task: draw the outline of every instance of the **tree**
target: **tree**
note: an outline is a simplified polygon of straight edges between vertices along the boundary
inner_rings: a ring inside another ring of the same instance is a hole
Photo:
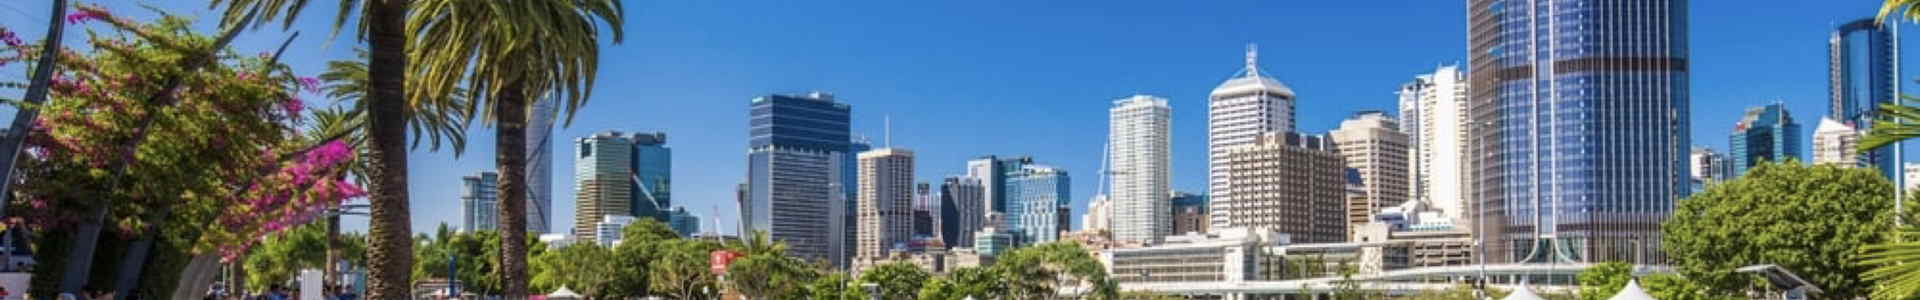
[[[1893,233],[1891,240],[1861,248],[1867,253],[1861,265],[1874,268],[1861,276],[1865,279],[1882,283],[1874,286],[1872,297],[1883,299],[1902,299],[1920,296],[1920,250],[1920,241],[1913,238],[1920,233],[1920,228],[1915,228],[1912,222],[1919,221],[1912,218],[1904,218],[1906,226]],[[1863,151],[1876,149],[1920,136],[1920,107],[1906,104],[1920,99],[1913,96],[1902,94],[1899,102],[1882,105],[1868,135],[1864,137],[1859,149]],[[1920,19],[1920,0],[1885,0],[1877,15],[1878,22],[1903,19],[1911,21]]]
[[[877,284],[880,296],[885,299],[906,299],[915,297],[925,282],[931,277],[929,273],[915,265],[905,262],[891,262],[872,267],[864,271],[860,276],[859,280],[861,284]]]
[[[492,259],[498,246],[498,234],[489,230],[460,232],[450,230],[446,223],[441,223],[438,235],[415,246],[416,255],[413,276],[416,280],[432,278],[447,278],[447,273],[457,268],[457,275],[454,279],[458,280],[461,292],[471,292],[482,295],[496,295],[502,292],[498,278],[493,276],[499,269]]]
[[[366,41],[369,55],[367,106],[367,157],[372,160],[368,169],[370,213],[368,233],[373,240],[369,245],[368,286],[370,299],[409,298],[411,287],[408,279],[413,263],[407,178],[406,109],[408,101],[432,101],[439,98],[409,99],[406,93],[408,44],[406,22],[410,0],[365,0],[364,7],[361,0],[341,0],[334,26],[336,36],[351,15],[359,14],[357,38]],[[283,20],[283,27],[289,27],[309,2],[274,0],[210,0],[213,6],[227,5],[222,23],[237,24],[257,15],[265,22]]]
[[[547,250],[531,261],[534,270],[541,271],[533,274],[531,281],[532,286],[545,290],[556,289],[560,287],[568,287],[590,297],[599,298],[610,294],[609,288],[615,287],[615,275],[618,265],[607,263],[615,259],[612,251],[595,243],[589,242],[581,242],[570,245]]]
[[[608,295],[642,297],[652,295],[650,270],[653,264],[665,254],[665,244],[678,240],[678,234],[663,223],[652,219],[640,219],[623,228],[621,241],[611,249],[613,256],[611,263],[617,266],[613,275],[613,282],[618,283],[607,290]]]
[[[299,270],[320,268],[326,265],[326,255],[325,224],[312,223],[270,236],[244,260],[248,270],[247,286],[265,287],[269,285],[286,282],[294,278]],[[343,241],[341,252],[346,253],[342,257],[351,262],[359,262],[359,255],[363,253],[365,245],[363,240],[349,238]]]
[[[1120,293],[1118,299],[1125,300],[1180,300],[1185,298],[1172,295],[1149,291],[1129,291]]]
[[[810,277],[816,275],[803,261],[782,254],[763,253],[759,254],[751,254],[735,260],[728,266],[725,278],[731,288],[750,299],[768,299],[773,296],[799,294],[802,290],[801,282]]]
[[[716,292],[716,277],[709,268],[709,253],[720,248],[718,243],[708,241],[688,239],[676,239],[664,242],[660,247],[658,259],[649,266],[648,281],[653,290],[669,295],[676,299],[701,299],[714,297],[710,292]]]
[[[1108,280],[1104,266],[1076,243],[1068,242],[1054,242],[1019,248],[997,257],[993,269],[1002,276],[1010,298],[1029,299],[1051,297],[1062,287],[1076,287],[1075,292],[1092,294],[1097,297],[1112,298],[1117,291]]]
[[[1618,292],[1632,279],[1632,265],[1622,262],[1606,262],[1591,266],[1577,274],[1576,278],[1579,284],[1579,300],[1602,300],[1609,299]]]
[[[468,98],[486,102],[483,122],[496,125],[496,160],[498,167],[499,223],[503,236],[502,273],[509,294],[524,295],[526,286],[524,249],[517,247],[526,238],[525,217],[527,191],[526,166],[526,130],[529,108],[537,99],[550,95],[563,102],[568,122],[590,96],[597,72],[599,27],[603,21],[610,30],[615,44],[622,40],[623,9],[617,0],[516,1],[419,0],[407,23],[408,29],[424,47],[412,52],[410,71],[423,78],[423,83],[412,87],[420,95],[430,97],[449,94],[463,81],[471,88]]]
[[[1359,282],[1353,279],[1353,276],[1357,274],[1357,268],[1343,261],[1338,267],[1340,279],[1334,282],[1332,298],[1338,300],[1360,300],[1377,298],[1385,295],[1376,295],[1367,291],[1363,290]]]
[[[1473,286],[1461,284],[1446,289],[1436,290],[1424,290],[1405,298],[1408,300],[1480,300],[1479,293]],[[1490,299],[1502,299],[1506,297],[1507,292],[1496,288],[1487,288],[1487,292]]]
[[[970,297],[977,299],[996,299],[1003,298],[1006,293],[1006,289],[995,269],[990,267],[968,267],[953,270],[945,276],[931,279],[924,284],[919,292],[919,299],[938,299],[955,300]]]
[[[1650,295],[1657,299],[1674,300],[1728,300],[1745,299],[1742,297],[1737,297],[1732,294],[1716,293],[1697,282],[1675,274],[1658,274],[1644,277],[1640,279],[1640,283]]]
[[[853,287],[857,284],[848,275],[838,272],[833,272],[814,279],[806,287],[807,299],[812,300],[854,300],[867,299],[862,289]],[[936,299],[923,297],[921,299]]]
[[[1704,192],[1680,201],[1674,213],[1663,225],[1663,246],[1681,275],[1712,288],[1716,292],[1730,294],[1747,286],[1749,277],[1732,273],[1734,268],[1758,264],[1778,264],[1823,287],[1826,296],[1841,299],[1862,296],[1876,283],[1859,278],[1870,268],[1854,263],[1861,259],[1860,247],[1885,240],[1887,231],[1892,225],[1892,185],[1873,170],[1828,165],[1806,166],[1791,161],[1784,163],[1764,163],[1733,180],[1708,187]]]

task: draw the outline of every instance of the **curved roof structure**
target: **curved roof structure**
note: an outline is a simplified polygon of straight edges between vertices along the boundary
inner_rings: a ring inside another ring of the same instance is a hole
[[[1654,300],[1654,298],[1637,285],[1637,280],[1630,280],[1628,284],[1620,291],[1608,300]]]
[[[1269,76],[1264,74],[1258,69],[1257,60],[1257,48],[1250,46],[1247,53],[1245,68],[1215,88],[1210,94],[1215,96],[1222,95],[1261,92],[1263,91],[1272,94],[1280,95],[1285,98],[1292,99],[1295,95],[1291,88]]]

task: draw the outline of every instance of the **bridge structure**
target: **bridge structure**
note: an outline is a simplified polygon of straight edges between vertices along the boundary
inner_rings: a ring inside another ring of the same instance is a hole
[[[1490,286],[1510,289],[1524,286],[1539,291],[1561,291],[1577,289],[1576,274],[1595,264],[1577,263],[1573,264],[1518,264],[1472,265],[1412,268],[1369,274],[1357,274],[1349,278],[1329,277],[1283,280],[1193,282],[1156,282],[1150,283],[1126,282],[1119,285],[1122,291],[1149,291],[1166,294],[1232,300],[1281,298],[1285,296],[1302,297],[1331,294],[1346,280],[1351,280],[1360,290],[1395,295],[1412,294],[1424,291],[1449,289],[1485,276]],[[1652,265],[1634,265],[1634,275],[1642,275],[1674,272],[1670,266]]]

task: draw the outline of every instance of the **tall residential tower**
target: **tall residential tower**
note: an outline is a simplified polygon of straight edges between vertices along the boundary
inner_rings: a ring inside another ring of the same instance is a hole
[[[1871,18],[1864,18],[1840,25],[1830,36],[1829,45],[1830,108],[1827,116],[1853,128],[1864,136],[1864,132],[1870,128],[1872,120],[1878,115],[1875,111],[1881,104],[1894,103],[1901,92],[1899,85],[1899,48],[1900,40],[1893,22],[1882,24]],[[1877,170],[1890,180],[1896,181],[1896,185],[1903,179],[1901,165],[1897,159],[1899,143],[1891,147],[1885,147],[1859,154],[1863,165]]]
[[[1171,110],[1166,99],[1147,95],[1137,95],[1115,101],[1110,109],[1110,129],[1109,142],[1112,146],[1111,160],[1112,168],[1111,186],[1112,230],[1114,239],[1155,244],[1171,232],[1170,200],[1171,188],[1170,130]]]
[[[1225,202],[1231,200],[1225,165],[1221,163],[1229,148],[1251,144],[1262,135],[1269,132],[1293,132],[1294,126],[1295,93],[1289,87],[1260,71],[1257,62],[1257,48],[1250,45],[1246,52],[1244,68],[1229,79],[1213,89],[1209,96],[1208,123],[1209,188],[1207,192],[1211,197],[1213,213],[1211,228],[1219,229],[1226,228],[1231,223],[1228,217],[1233,206]]]

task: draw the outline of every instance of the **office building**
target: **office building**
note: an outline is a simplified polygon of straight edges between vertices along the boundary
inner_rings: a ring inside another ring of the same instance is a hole
[[[974,240],[972,243],[974,251],[979,255],[985,257],[991,257],[1003,252],[1008,251],[1019,244],[1018,235],[1012,233],[1001,229],[995,226],[987,226],[973,233]]]
[[[1714,152],[1711,148],[1696,145],[1692,149],[1689,158],[1690,163],[1689,168],[1689,175],[1696,181],[1704,181],[1711,182],[1718,178],[1714,172],[1719,154]]]
[[[1172,234],[1181,235],[1192,233],[1208,233],[1210,222],[1210,215],[1208,209],[1209,203],[1208,197],[1203,194],[1199,195],[1181,192],[1175,192],[1170,200],[1172,209],[1173,229]]]
[[[1409,199],[1409,186],[1408,135],[1398,130],[1399,122],[1381,111],[1361,111],[1344,120],[1339,127],[1327,135],[1334,143],[1337,151],[1344,159],[1347,168],[1353,169],[1358,177],[1360,192],[1351,206],[1360,217],[1353,225],[1364,224],[1371,214],[1387,207],[1396,206]]]
[[[460,197],[464,216],[464,229],[469,231],[498,230],[498,217],[500,212],[497,206],[497,188],[498,176],[496,172],[484,171],[475,175],[462,177],[463,189]]]
[[[552,231],[553,225],[552,215],[554,143],[553,139],[554,125],[558,107],[557,101],[549,97],[537,100],[530,109],[526,131],[528,157],[526,177],[528,187],[526,229],[531,234],[547,233]]]
[[[1763,162],[1783,162],[1791,159],[1800,160],[1800,125],[1793,120],[1783,104],[1776,103],[1764,106],[1749,108],[1741,119],[1737,122],[1729,139],[1729,156],[1736,176]]]
[[[1904,174],[1905,178],[1903,189],[1910,193],[1914,191],[1916,188],[1920,188],[1920,180],[1915,180],[1920,178],[1920,163],[1904,163],[1903,166],[1905,170]]]
[[[910,150],[898,148],[883,148],[859,153],[859,169],[858,252],[856,258],[888,258],[898,246],[904,246],[913,236],[914,156]]]
[[[1262,228],[1289,235],[1297,243],[1322,243],[1341,242],[1347,239],[1347,221],[1345,215],[1345,202],[1348,181],[1345,161],[1323,137],[1291,133],[1267,133],[1252,144],[1231,148],[1222,163],[1227,167],[1232,192],[1226,196],[1236,198],[1224,203],[1231,203],[1231,224],[1235,227]]]
[[[1020,240],[1027,243],[1043,243],[1058,240],[1060,231],[1067,229],[1059,226],[1059,208],[1070,203],[1070,177],[1065,170],[1047,166],[1030,165],[1008,176],[1006,191],[1008,207],[1006,228],[1013,234],[1021,235]]]
[[[987,213],[983,185],[976,178],[957,176],[944,178],[940,188],[941,210],[941,237],[946,246],[957,248],[972,248],[974,239],[972,234],[984,226],[984,218]]]
[[[1470,152],[1472,142],[1468,138],[1467,132],[1472,124],[1467,115],[1467,84],[1458,66],[1441,66],[1429,74],[1418,75],[1414,80],[1403,85],[1400,92],[1401,131],[1407,134],[1407,144],[1410,151],[1408,172],[1411,177],[1408,182],[1409,191],[1408,199],[1429,203],[1451,216],[1460,218],[1469,217],[1467,199],[1475,199],[1467,192],[1469,173],[1466,162],[1468,157],[1479,153]]]
[[[968,161],[967,166],[967,177],[973,178],[981,182],[988,212],[1007,213],[1007,207],[1006,186],[1010,175],[1019,172],[1028,165],[1033,164],[1032,157],[1003,157],[988,155]]]
[[[867,137],[857,136],[852,138],[845,156],[845,164],[842,164],[843,176],[844,199],[841,204],[843,212],[839,228],[843,230],[840,234],[831,238],[839,242],[841,246],[836,252],[845,258],[851,259],[857,255],[858,213],[858,154],[874,149],[871,142]]]
[[[766,231],[774,241],[789,244],[789,255],[808,260],[826,260],[845,267],[848,262],[846,219],[848,199],[846,189],[854,180],[846,177],[850,145],[850,106],[836,102],[831,94],[816,92],[803,95],[772,95],[755,98],[750,103],[748,163],[748,197],[740,208],[744,232]]]
[[[1289,244],[1286,234],[1275,233],[1257,228],[1236,227],[1219,230],[1215,233],[1190,233],[1168,237],[1165,243],[1146,247],[1130,248],[1118,248],[1101,251],[1098,256],[1113,281],[1123,284],[1179,283],[1234,283],[1247,281],[1276,280],[1281,278],[1262,278],[1262,273],[1256,261],[1265,247]]]
[[[1169,196],[1171,192],[1170,134],[1171,112],[1166,99],[1147,95],[1136,95],[1131,97],[1116,100],[1110,110],[1111,172],[1111,184],[1109,197],[1113,210],[1112,230],[1115,239],[1137,241],[1152,245],[1171,232],[1171,222]]]
[[[1668,218],[1676,202],[1690,193],[1687,164],[1691,141],[1687,0],[1653,0],[1626,2],[1591,0],[1468,0],[1467,5],[1469,71],[1469,120],[1487,128],[1467,127],[1475,143],[1472,168],[1475,176],[1477,211],[1486,211],[1487,263],[1628,261],[1643,253],[1647,263],[1666,261],[1660,251],[1660,223]]]
[[[689,238],[700,232],[700,218],[690,212],[683,206],[675,206],[668,214],[668,226],[683,237]]]
[[[1369,194],[1369,184],[1362,177],[1361,172],[1355,169],[1350,168],[1345,171],[1345,182],[1343,211],[1345,216],[1345,222],[1350,233],[1353,228],[1369,223],[1381,208],[1374,207],[1374,203]]]
[[[1857,154],[1860,132],[1851,126],[1831,118],[1823,118],[1814,131],[1812,145],[1812,159],[1814,164],[1832,164],[1850,167],[1857,167],[1863,164],[1863,156]]]
[[[631,180],[634,186],[629,215],[654,219],[663,222],[668,222],[667,210],[671,207],[671,149],[666,146],[666,135],[663,131],[652,133],[634,133],[631,137],[634,147],[631,158],[633,175]]]
[[[1082,216],[1082,223],[1085,230],[1094,231],[1111,231],[1110,225],[1112,216],[1111,208],[1112,202],[1107,199],[1105,195],[1097,195],[1089,200],[1088,208]]]
[[[933,237],[937,235],[935,225],[937,222],[932,210],[932,205],[936,203],[933,199],[933,196],[930,183],[924,182],[920,182],[915,184],[914,188],[915,194],[912,206],[913,208],[912,215],[913,219],[912,234],[915,238],[922,237]]]
[[[1257,49],[1250,44],[1246,52],[1244,68],[1210,92],[1208,104],[1208,128],[1209,188],[1207,192],[1212,197],[1214,212],[1211,228],[1224,228],[1229,222],[1230,208],[1237,207],[1223,201],[1230,201],[1226,169],[1221,163],[1225,158],[1227,149],[1252,143],[1261,135],[1268,132],[1294,132],[1294,119],[1295,93],[1289,87],[1260,71],[1257,61]]]
[[[1881,23],[1872,18],[1863,18],[1841,24],[1832,32],[1829,42],[1829,117],[1854,128],[1861,136],[1872,127],[1872,121],[1879,115],[1876,111],[1882,104],[1895,103],[1900,95],[1900,39],[1894,22]],[[1888,179],[1898,183],[1903,179],[1895,145],[1859,153],[1861,165],[1877,170]]]
[[[575,140],[575,168],[576,208],[574,233],[580,240],[601,240],[596,226],[607,216],[630,216],[634,190],[632,179],[632,168],[633,140],[618,131],[608,131]]]
[[[599,222],[595,223],[594,230],[593,241],[595,241],[604,247],[612,247],[618,244],[623,238],[623,232],[625,228],[638,220],[637,218],[631,216],[619,215],[604,215]]]

